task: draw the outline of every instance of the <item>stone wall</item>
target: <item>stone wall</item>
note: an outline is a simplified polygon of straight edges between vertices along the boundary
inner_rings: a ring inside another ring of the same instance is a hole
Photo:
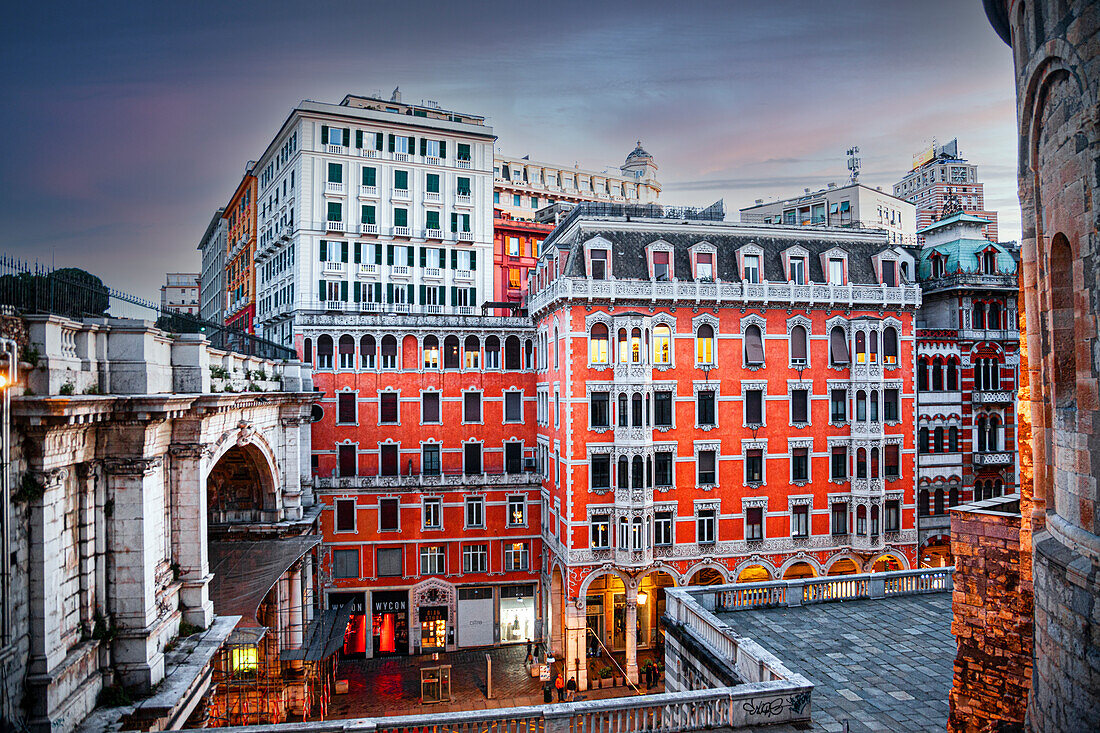
[[[1023,548],[1020,541],[1021,518],[1017,497],[1007,496],[961,506],[952,510],[951,541],[955,559],[952,632],[957,639],[958,651],[954,666],[954,682],[950,695],[949,731],[970,732],[1012,729],[1012,723],[1021,729],[1025,717],[1032,667],[1032,591],[1030,577],[1030,551]]]

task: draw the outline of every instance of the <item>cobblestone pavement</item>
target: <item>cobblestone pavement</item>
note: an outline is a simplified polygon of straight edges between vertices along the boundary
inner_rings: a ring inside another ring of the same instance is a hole
[[[740,634],[754,640],[813,683],[812,726],[761,728],[768,733],[786,733],[797,730],[862,733],[873,731],[943,731],[946,726],[956,644],[951,632],[952,600],[950,592],[883,599],[825,603],[795,608],[778,608],[718,614]]]
[[[471,650],[440,654],[438,660],[433,660],[430,655],[357,660],[340,660],[337,677],[349,681],[349,694],[334,696],[329,709],[329,718],[349,718],[415,714],[534,705],[543,703],[542,682],[530,676],[524,661],[526,649],[522,645],[489,649]],[[420,668],[451,664],[452,703],[420,704]],[[585,691],[577,694],[577,701],[632,695],[633,689],[620,687]],[[493,699],[486,699],[486,652],[492,657]]]

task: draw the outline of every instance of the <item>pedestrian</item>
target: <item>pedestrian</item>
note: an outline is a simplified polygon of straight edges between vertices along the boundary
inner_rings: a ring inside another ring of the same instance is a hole
[[[564,700],[565,684],[563,675],[560,671],[554,681],[554,685],[557,691],[558,702],[563,702]]]
[[[524,662],[526,664],[533,663],[534,660],[532,642],[529,638],[526,643],[526,656]]]
[[[576,681],[574,677],[570,677],[566,686],[567,688],[567,701],[570,702],[574,701],[575,696],[577,689],[577,685]]]

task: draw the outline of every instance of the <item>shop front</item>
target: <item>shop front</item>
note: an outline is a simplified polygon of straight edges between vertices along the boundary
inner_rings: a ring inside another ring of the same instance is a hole
[[[458,587],[458,646],[462,648],[489,646],[494,644],[495,609],[493,587]]]
[[[328,609],[340,609],[350,602],[350,614],[344,638],[342,652],[345,657],[361,657],[367,655],[367,620],[364,593],[360,592],[353,593],[329,593],[328,598]]]
[[[501,644],[524,642],[535,639],[537,633],[536,622],[537,615],[536,602],[536,589],[535,584],[501,585],[499,602],[500,614],[500,640]]]
[[[371,593],[371,606],[372,648],[375,656],[406,655],[409,650],[408,617],[408,591],[375,591]]]
[[[443,651],[446,647],[448,638],[448,606],[420,606],[419,611],[420,635],[420,643],[421,651],[426,653],[431,652]]]

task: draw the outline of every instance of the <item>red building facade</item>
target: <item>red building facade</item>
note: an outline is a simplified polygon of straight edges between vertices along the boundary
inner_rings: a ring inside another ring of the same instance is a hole
[[[664,588],[675,585],[754,581],[914,567],[916,563],[913,351],[915,310],[920,304],[920,288],[905,282],[914,269],[914,257],[879,233],[724,223],[690,211],[648,220],[621,207],[579,206],[546,241],[527,304],[538,329],[538,447],[546,516],[543,534],[548,556],[548,635],[553,648],[584,688],[591,673],[585,660],[595,652],[623,652],[627,676],[637,679],[637,649],[659,645]]]
[[[299,352],[314,365],[314,386],[326,393],[314,413],[312,472],[318,484],[325,548],[322,580],[329,608],[352,602],[355,614],[344,652],[370,655],[405,654],[522,642],[541,636],[540,574],[542,561],[540,483],[535,472],[533,333],[526,319],[429,314],[317,316],[304,316],[298,339]]]
[[[543,224],[532,221],[513,219],[509,213],[495,209],[493,225],[494,239],[493,251],[494,263],[494,301],[521,304],[526,297],[528,273],[536,264],[542,242],[555,227],[550,224]]]
[[[257,221],[257,180],[250,165],[225,209],[223,217],[227,221],[226,284],[225,322],[228,327],[250,333],[254,333],[256,294],[255,260]]]

